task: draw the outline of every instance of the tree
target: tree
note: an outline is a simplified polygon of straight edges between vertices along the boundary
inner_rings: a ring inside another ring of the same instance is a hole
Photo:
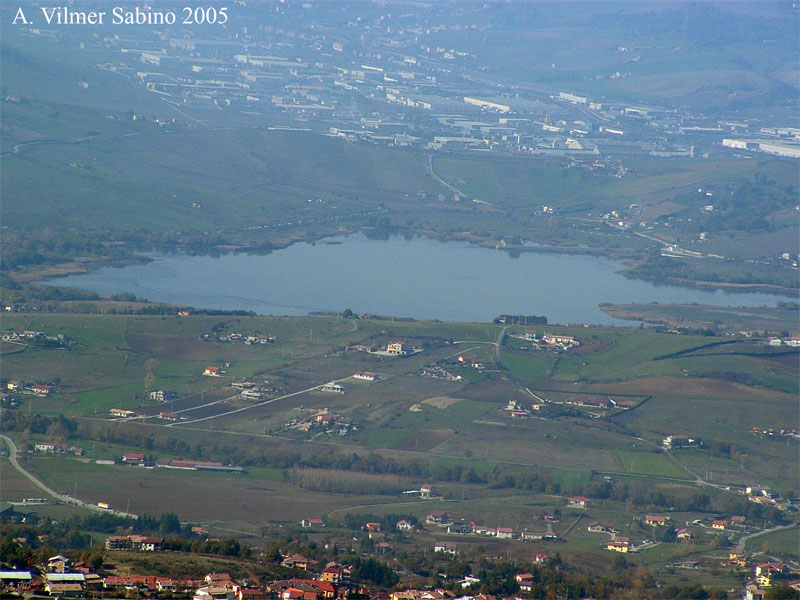
[[[167,513],[162,515],[159,521],[159,531],[162,535],[172,533],[180,533],[181,527],[178,516],[172,513]]]
[[[666,528],[661,537],[661,542],[671,543],[676,541],[677,535],[674,526],[670,526]]]
[[[769,588],[764,595],[764,600],[800,600],[800,592],[797,590],[786,585],[777,585]]]

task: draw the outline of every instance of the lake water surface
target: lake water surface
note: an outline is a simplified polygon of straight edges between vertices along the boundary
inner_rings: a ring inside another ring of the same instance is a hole
[[[201,308],[238,309],[276,315],[304,315],[314,311],[339,311],[349,308],[356,312],[457,321],[488,321],[502,313],[545,315],[551,323],[623,324],[597,308],[600,302],[625,303],[637,302],[690,303],[739,306],[774,305],[782,297],[763,293],[735,293],[661,285],[626,278],[617,273],[624,265],[605,258],[583,255],[524,253],[514,258],[504,251],[482,248],[463,243],[443,242],[422,238],[373,241],[360,234],[310,244],[302,243],[265,255],[231,254],[219,257],[155,254],[150,264],[118,268],[102,268],[97,272],[58,279],[55,284],[96,291],[103,294],[134,293],[140,298]]]

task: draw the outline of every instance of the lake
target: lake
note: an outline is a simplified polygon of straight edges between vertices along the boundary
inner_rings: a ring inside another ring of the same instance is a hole
[[[105,267],[96,272],[53,280],[49,283],[110,294],[133,293],[140,298],[201,308],[238,309],[273,315],[304,315],[314,311],[341,311],[350,307],[354,312],[456,321],[488,321],[502,313],[545,315],[551,323],[623,324],[597,308],[600,302],[625,303],[639,302],[692,303],[739,306],[774,305],[782,297],[763,293],[737,293],[663,285],[629,279],[617,273],[624,264],[596,256],[526,252],[513,258],[507,251],[482,248],[463,243],[444,242],[418,237],[408,240],[399,237],[377,242],[357,234],[310,244],[302,243],[264,255],[230,254],[219,257],[191,256],[180,254],[151,254],[154,262],[122,268]]]

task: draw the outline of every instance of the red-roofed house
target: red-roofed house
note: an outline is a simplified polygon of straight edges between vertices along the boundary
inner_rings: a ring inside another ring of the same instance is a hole
[[[531,591],[534,582],[534,578],[533,574],[529,573],[523,573],[515,575],[515,579],[521,590],[527,592]]]
[[[301,526],[305,528],[316,527],[324,527],[325,525],[324,520],[317,518],[309,518],[301,520]]]

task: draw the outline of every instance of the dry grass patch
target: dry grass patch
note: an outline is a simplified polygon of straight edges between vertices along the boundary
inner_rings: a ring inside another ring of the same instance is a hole
[[[462,399],[445,396],[438,396],[436,397],[432,397],[422,401],[423,403],[434,407],[440,409],[444,409],[457,403],[463,400]]]

